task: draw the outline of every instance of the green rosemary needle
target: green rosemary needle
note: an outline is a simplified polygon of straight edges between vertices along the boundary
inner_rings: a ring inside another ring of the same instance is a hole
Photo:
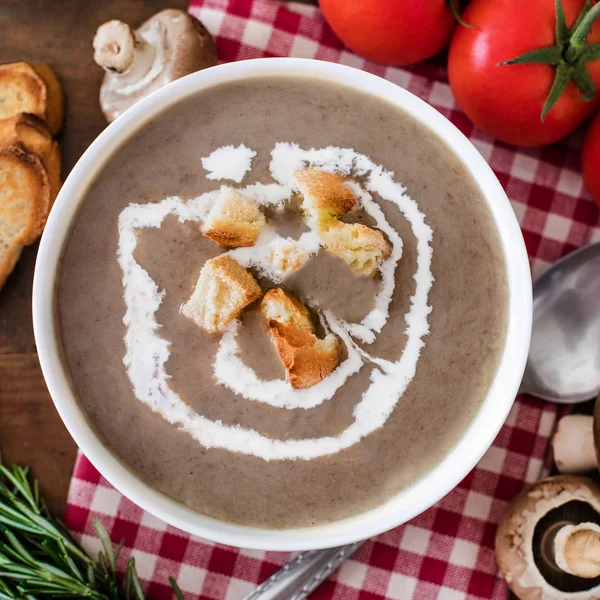
[[[15,465],[10,469],[0,463],[0,600],[41,600],[45,598],[89,598],[93,600],[145,600],[133,557],[128,561],[123,582],[119,582],[117,575],[117,560],[122,547],[122,542],[115,551],[111,541],[101,522],[94,518],[93,524],[103,548],[96,560],[90,558],[63,524],[51,517],[44,501],[40,495],[37,481],[30,482],[28,470]],[[169,578],[175,598],[183,600],[183,595],[173,578]]]

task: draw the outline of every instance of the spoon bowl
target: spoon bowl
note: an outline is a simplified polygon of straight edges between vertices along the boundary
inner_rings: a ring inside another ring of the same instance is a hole
[[[600,390],[600,242],[573,252],[556,263],[538,278],[533,285],[533,331],[526,369],[520,391],[542,399],[564,404],[580,403],[596,396]]]

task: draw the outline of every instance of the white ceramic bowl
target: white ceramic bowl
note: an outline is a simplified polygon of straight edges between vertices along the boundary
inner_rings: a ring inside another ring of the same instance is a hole
[[[427,509],[455,487],[474,466],[491,444],[507,416],[519,387],[529,347],[532,315],[531,281],[527,255],[518,223],[504,191],[487,163],[463,134],[436,110],[409,92],[383,79],[353,68],[325,62],[301,59],[275,58],[242,61],[223,65],[193,74],[171,84],[139,102],[108,127],[89,147],[66,180],[50,216],[41,241],[35,272],[33,295],[33,320],[38,353],[45,380],[60,416],[79,447],[108,481],[139,506],[170,524],[183,530],[215,541],[241,547],[274,550],[300,550],[334,546],[370,537],[395,527]],[[101,441],[92,428],[71,389],[57,341],[54,294],[56,277],[65,240],[90,183],[124,141],[165,109],[202,89],[226,82],[259,76],[293,74],[326,80],[370,93],[402,108],[437,133],[462,160],[482,189],[499,231],[507,267],[510,307],[506,343],[497,374],[481,409],[459,442],[438,466],[408,488],[373,510],[333,523],[305,528],[274,531],[228,524],[202,515],[149,487],[124,466]]]

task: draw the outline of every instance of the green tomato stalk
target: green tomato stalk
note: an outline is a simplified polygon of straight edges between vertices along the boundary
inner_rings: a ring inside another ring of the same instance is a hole
[[[458,22],[461,25],[468,28],[474,28],[474,26],[465,22],[462,18],[457,2],[457,0],[447,0],[450,8],[455,18]]]
[[[570,31],[566,25],[563,6],[561,0],[555,0],[556,6],[556,41],[554,45],[536,49],[504,62],[498,64],[501,66],[523,64],[546,64],[556,66],[555,78],[542,110],[541,119],[543,123],[545,117],[562,95],[572,80],[579,90],[583,100],[590,101],[594,99],[596,92],[596,86],[586,66],[587,62],[600,58],[600,44],[587,44],[587,38],[593,25],[600,14],[600,2],[592,8],[592,0],[587,0],[581,13]]]

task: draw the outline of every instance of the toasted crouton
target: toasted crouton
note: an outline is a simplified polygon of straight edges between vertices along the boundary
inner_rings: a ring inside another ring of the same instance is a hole
[[[257,239],[265,225],[265,218],[256,205],[234,189],[222,186],[219,197],[210,211],[204,225],[203,235],[212,240],[220,246],[228,248],[246,247],[254,245]]]
[[[291,273],[301,268],[307,262],[309,255],[306,251],[296,240],[280,238],[272,241],[269,254],[269,260],[276,268],[285,273]]]
[[[210,333],[219,333],[224,331],[231,321],[239,315],[244,308],[262,295],[262,291],[252,275],[234,260],[225,254],[216,258],[206,261],[201,271],[195,288],[190,298],[182,307],[182,314],[192,320],[200,327]]]
[[[32,66],[23,62],[0,65],[0,119],[8,118],[23,112],[34,114],[47,121],[50,132],[54,134],[58,132],[62,124],[63,114],[63,101],[62,89],[54,73],[48,65],[38,65]]]
[[[50,200],[50,190],[47,174],[40,160],[37,156],[28,153],[19,145],[13,145],[0,150],[0,237],[11,244],[22,245],[27,245],[34,242],[41,233],[48,215]]]
[[[0,149],[15,144],[20,144],[27,152],[38,156],[47,172],[51,194],[51,203],[52,205],[61,186],[60,174],[61,164],[60,152],[58,143],[54,141],[44,121],[36,115],[26,113],[22,113],[10,118],[0,120]]]
[[[356,274],[373,277],[384,259],[389,257],[391,250],[390,244],[380,232],[358,223],[351,224],[339,222],[333,225],[325,232],[321,234],[322,242],[327,251],[343,260]]]
[[[266,293],[261,303],[261,310],[264,316],[269,322],[274,321],[288,324],[292,324],[298,327],[312,331],[312,325],[308,309],[296,298],[280,288],[273,288]]]
[[[291,386],[296,389],[303,389],[311,387],[326,377],[337,367],[339,361],[338,340],[334,335],[328,335],[320,341],[314,334],[308,311],[302,303],[279,288],[268,290],[261,303],[261,311],[268,322],[270,333],[287,373]]]
[[[294,184],[303,197],[303,207],[312,221],[317,231],[326,230],[331,223],[356,207],[357,201],[353,192],[346,184],[344,178],[339,175],[313,168],[305,168],[294,173]]]

